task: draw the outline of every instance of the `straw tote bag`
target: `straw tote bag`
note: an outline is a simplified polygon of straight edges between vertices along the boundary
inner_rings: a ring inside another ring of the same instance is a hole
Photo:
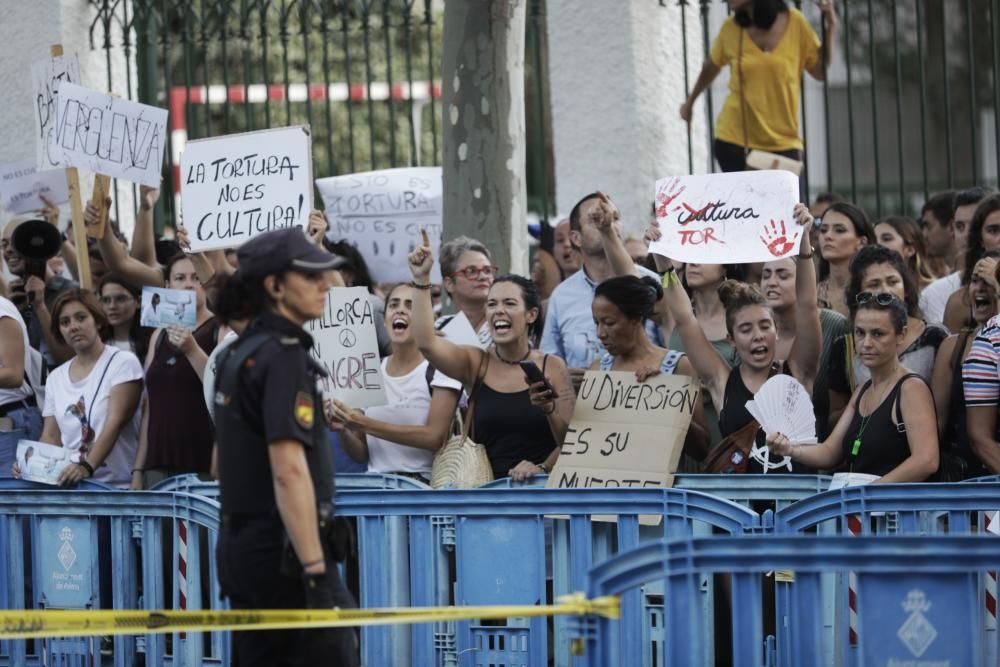
[[[431,483],[432,488],[474,488],[493,480],[492,468],[484,446],[475,442],[469,435],[470,428],[472,424],[477,397],[489,364],[489,354],[485,352],[482,355],[475,384],[471,393],[467,413],[463,423],[460,410],[456,410],[453,432],[460,435],[453,435],[437,453],[432,464]]]

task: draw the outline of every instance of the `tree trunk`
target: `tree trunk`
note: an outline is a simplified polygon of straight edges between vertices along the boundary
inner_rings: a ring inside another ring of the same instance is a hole
[[[442,52],[443,166],[443,192],[444,240],[464,234],[480,240],[491,250],[494,262],[503,270],[526,274],[528,266],[526,215],[524,90],[524,60],[525,0],[456,0],[445,3],[444,36]]]

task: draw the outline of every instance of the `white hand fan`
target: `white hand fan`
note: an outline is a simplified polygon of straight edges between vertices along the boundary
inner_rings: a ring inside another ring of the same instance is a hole
[[[765,382],[752,400],[747,402],[746,408],[768,434],[779,432],[785,435],[792,444],[817,444],[815,417],[811,398],[801,383],[789,375],[776,375]]]

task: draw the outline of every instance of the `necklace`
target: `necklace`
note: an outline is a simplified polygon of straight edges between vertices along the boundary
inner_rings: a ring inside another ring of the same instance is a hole
[[[528,350],[524,356],[520,359],[516,361],[511,361],[504,358],[500,354],[498,346],[494,343],[493,347],[496,355],[500,361],[509,365],[516,365],[523,361],[527,359],[531,352],[530,345]]]

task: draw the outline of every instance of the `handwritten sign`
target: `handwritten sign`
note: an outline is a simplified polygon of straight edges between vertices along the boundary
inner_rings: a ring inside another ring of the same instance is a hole
[[[374,311],[366,287],[349,288],[334,288],[328,291],[325,311],[321,318],[307,323],[307,329],[314,339],[313,355],[330,376],[320,382],[325,398],[336,398],[357,409],[385,405],[387,401],[384,386],[375,328]]]
[[[663,237],[650,246],[650,253],[685,262],[720,264],[727,263],[765,262],[786,257],[797,252],[802,231],[792,218],[794,206],[799,200],[798,178],[787,171],[766,170],[674,177],[657,181],[655,204],[655,212]]]
[[[6,211],[12,215],[40,210],[44,205],[39,196],[43,195],[56,204],[67,202],[69,197],[65,173],[61,170],[38,171],[37,166],[32,159],[0,166],[0,198]]]
[[[57,99],[58,112],[54,144],[50,146],[50,156],[58,166],[83,168],[93,172],[155,187],[160,185],[165,143],[168,112],[164,109],[134,102],[95,91],[65,81],[60,84]]]
[[[426,229],[436,257],[440,246],[442,229],[442,172],[440,166],[391,169],[318,179],[315,184],[325,204],[325,210],[330,226],[328,237],[333,240],[346,239],[357,248],[366,261],[373,279],[379,282],[405,282],[411,280],[406,256],[421,243],[420,228]],[[440,266],[436,262],[431,275],[432,282],[441,283]]]
[[[675,375],[657,375],[642,383],[636,381],[634,373],[614,371],[587,371],[581,385],[571,422],[554,469],[548,479],[547,488],[635,488],[671,486],[696,402],[700,400],[698,381],[690,377]]]
[[[36,142],[36,165],[39,170],[49,170],[61,167],[60,159],[54,150],[56,129],[59,124],[59,109],[56,102],[60,85],[64,82],[82,84],[79,62],[76,54],[48,58],[34,63],[31,69],[34,98],[34,118]]]
[[[239,246],[254,237],[276,229],[306,225],[312,205],[311,138],[308,126],[294,126],[188,142],[181,156],[181,191],[183,216],[190,238],[192,251],[202,251]]]

